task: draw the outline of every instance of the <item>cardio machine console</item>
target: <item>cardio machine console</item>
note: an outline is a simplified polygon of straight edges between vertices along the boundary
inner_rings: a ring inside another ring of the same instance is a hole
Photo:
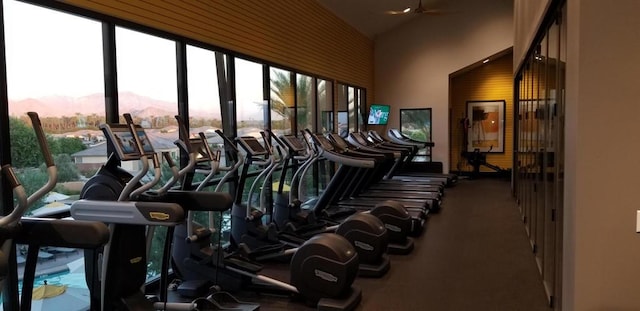
[[[138,160],[141,156],[137,146],[136,140],[128,125],[120,124],[103,124],[99,126],[105,135],[113,145],[118,156],[121,161]],[[149,141],[145,133],[144,137],[144,144],[141,142],[146,155],[147,149],[153,150]],[[144,133],[143,129],[141,133]]]
[[[252,156],[261,156],[266,155],[269,153],[268,152],[256,138],[252,136],[244,136],[237,139],[240,144],[243,148],[248,153]]]
[[[306,150],[306,148],[301,141],[301,140],[293,135],[285,135],[281,137],[281,140],[293,151],[298,153],[302,152]]]

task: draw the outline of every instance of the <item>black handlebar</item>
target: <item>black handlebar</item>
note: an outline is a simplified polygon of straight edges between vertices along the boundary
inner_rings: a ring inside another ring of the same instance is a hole
[[[231,148],[237,153],[239,152],[234,142],[225,135],[221,130],[218,129],[214,131],[224,140],[226,146],[230,147]]]
[[[179,139],[183,142],[187,153],[191,153],[192,149],[190,142],[190,136],[183,118],[179,115],[175,115],[175,119],[177,120],[179,129]]]

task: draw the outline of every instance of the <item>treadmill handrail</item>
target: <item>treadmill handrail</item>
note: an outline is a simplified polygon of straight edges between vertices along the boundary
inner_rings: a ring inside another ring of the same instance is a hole
[[[377,148],[370,146],[365,142],[360,141],[361,138],[356,137],[358,136],[352,135],[355,133],[350,133],[347,139],[349,142],[355,145],[360,149],[370,152],[383,153],[387,153],[392,154],[394,158],[398,158],[402,156],[401,152]]]

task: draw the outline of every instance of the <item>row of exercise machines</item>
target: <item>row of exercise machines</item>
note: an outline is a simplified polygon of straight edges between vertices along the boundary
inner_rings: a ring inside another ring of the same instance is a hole
[[[260,305],[238,301],[223,290],[184,303],[168,302],[169,266],[182,281],[177,292],[186,297],[199,297],[214,284],[225,290],[270,289],[288,293],[321,310],[350,310],[357,306],[361,298],[361,291],[352,285],[356,275],[373,277],[383,275],[389,268],[389,260],[384,253],[406,254],[414,248],[410,236],[419,236],[428,214],[439,209],[443,186],[456,182],[454,176],[423,177],[418,187],[414,179],[393,177],[393,171],[415,152],[417,145],[390,143],[372,133],[369,138],[353,133],[347,141],[336,135],[322,136],[305,131],[302,140],[292,135],[278,136],[265,130],[263,144],[253,137],[241,137],[235,140],[244,152],[238,150],[235,143],[219,132],[225,140],[226,157],[233,160],[229,167],[220,164],[220,154],[212,151],[204,134],[191,139],[181,121],[179,146],[189,155],[189,163],[179,170],[168,154],[163,154],[172,171],[171,180],[157,190],[150,190],[159,182],[161,173],[160,160],[142,128],[126,114],[127,125],[114,124],[101,126],[114,151],[108,161],[84,187],[81,197],[71,208],[72,218],[92,224],[109,224],[107,244],[102,247],[96,246],[105,241],[104,229],[94,244],[73,246],[85,248],[85,266],[88,285],[91,291],[91,310],[217,310],[221,309],[254,310]],[[149,252],[151,230],[157,226],[167,226],[167,232],[159,293],[152,300],[141,290],[146,279],[146,259]],[[319,160],[340,164],[321,196],[314,201],[300,202],[298,192],[306,174]],[[232,209],[231,237],[234,243],[230,249],[211,243],[211,236],[222,227],[213,215]],[[275,259],[286,260],[290,268],[289,283],[262,275],[263,262]],[[277,170],[281,170],[277,201],[272,209],[266,206],[267,183]],[[235,177],[242,166],[236,198],[220,191],[225,183]],[[120,161],[140,161],[142,169],[133,176],[119,167]],[[209,226],[201,226],[192,220],[195,211],[210,212]],[[282,189],[290,166],[297,168],[290,182],[292,188],[287,196]],[[261,173],[249,184],[247,175],[251,164],[261,167]],[[203,191],[217,175],[223,175],[213,192]],[[191,183],[194,172],[205,172],[206,176],[197,186]],[[151,160],[154,169],[153,179],[143,184]],[[242,187],[250,184],[250,199],[243,203]],[[251,196],[260,191],[259,206],[253,208]],[[395,197],[394,201],[379,203],[383,197]],[[23,307],[29,304],[23,288]],[[41,242],[26,241],[44,246]]]

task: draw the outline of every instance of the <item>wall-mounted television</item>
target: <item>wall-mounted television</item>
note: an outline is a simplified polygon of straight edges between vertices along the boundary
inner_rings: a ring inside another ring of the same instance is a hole
[[[372,125],[386,125],[388,121],[388,117],[390,109],[390,105],[375,104],[370,105],[368,120],[367,124]]]

